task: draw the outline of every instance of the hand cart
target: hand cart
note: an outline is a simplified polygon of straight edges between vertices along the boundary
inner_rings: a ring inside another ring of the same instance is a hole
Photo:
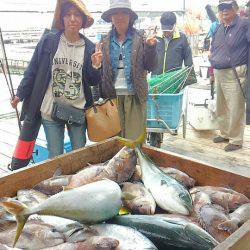
[[[185,138],[186,132],[186,116],[182,110],[183,94],[183,90],[179,93],[175,94],[150,94],[148,98],[147,107],[147,139],[151,146],[160,147],[163,140],[164,133],[169,133],[173,135],[176,135],[182,120],[183,124],[183,128],[182,130],[183,134],[183,138]]]

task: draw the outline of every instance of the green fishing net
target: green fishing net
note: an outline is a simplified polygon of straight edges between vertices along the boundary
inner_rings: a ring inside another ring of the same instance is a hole
[[[196,82],[196,77],[193,68],[187,67],[186,68],[174,70],[165,73],[160,75],[154,76],[148,79],[149,89],[149,94],[174,94],[178,93],[186,86],[192,84]]]

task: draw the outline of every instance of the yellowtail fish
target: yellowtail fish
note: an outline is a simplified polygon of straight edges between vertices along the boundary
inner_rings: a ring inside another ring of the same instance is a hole
[[[33,214],[46,215],[52,215],[74,220],[80,221],[84,223],[94,223],[104,221],[118,214],[122,203],[121,200],[121,190],[118,184],[110,180],[102,180],[97,182],[91,183],[81,187],[61,192],[49,198],[41,203],[37,206],[28,208],[27,206],[20,202],[15,200],[9,201],[9,200],[1,202],[2,206],[9,212],[15,215],[18,223],[17,227],[16,236],[14,240],[14,247],[29,216]]]
[[[157,205],[161,208],[171,213],[177,213],[187,215],[192,211],[193,207],[192,200],[191,196],[186,188],[176,180],[170,176],[166,174],[142,152],[138,145],[142,143],[145,137],[144,131],[137,140],[133,141],[126,139],[117,139],[127,146],[135,147],[135,149],[141,169],[142,175],[142,180],[147,190],[149,190],[154,198]]]

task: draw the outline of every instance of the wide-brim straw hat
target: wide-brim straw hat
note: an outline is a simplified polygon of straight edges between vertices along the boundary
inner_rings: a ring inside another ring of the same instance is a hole
[[[84,3],[80,0],[57,0],[57,3],[55,11],[54,16],[52,27],[57,29],[60,30],[64,29],[63,23],[62,22],[61,13],[62,5],[66,4],[67,3],[71,3],[75,5],[80,11],[82,14],[86,16],[86,20],[83,24],[82,28],[87,28],[91,26],[94,22],[94,20],[91,13],[88,11]]]
[[[102,14],[101,18],[105,21],[107,22],[111,22],[111,16],[119,11],[124,11],[128,13],[133,21],[137,19],[138,19],[138,15],[131,9],[131,2],[128,0],[110,0],[110,8]]]

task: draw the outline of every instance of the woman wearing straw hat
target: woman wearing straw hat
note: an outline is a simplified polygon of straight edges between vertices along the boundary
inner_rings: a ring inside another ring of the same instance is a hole
[[[100,73],[95,66],[95,57],[91,55],[95,52],[95,45],[84,36],[79,33],[80,29],[90,27],[93,23],[93,18],[81,0],[58,0],[54,16],[53,27],[59,31],[51,32],[43,36],[37,46],[31,61],[17,90],[17,94],[12,101],[12,106],[16,107],[19,101],[24,101],[22,113],[24,118],[30,121],[41,120],[44,128],[48,144],[49,158],[62,154],[64,150],[64,134],[65,126],[67,127],[71,143],[73,150],[85,146],[86,140],[86,127],[83,108],[92,105],[92,97],[90,88],[90,84],[95,85],[101,81]],[[36,138],[38,130],[34,132]]]
[[[110,0],[110,9],[106,11],[102,14],[102,19],[112,23],[112,28],[102,43],[102,51],[97,52],[97,56],[99,55],[102,60],[103,82],[102,81],[101,91],[104,98],[117,98],[118,102],[118,108],[122,131],[121,136],[128,139],[136,139],[146,127],[146,104],[148,91],[147,76],[147,72],[151,71],[157,59],[156,56],[156,39],[154,35],[145,40],[142,36],[133,26],[134,22],[138,17],[136,13],[132,10],[130,1],[126,0]]]

